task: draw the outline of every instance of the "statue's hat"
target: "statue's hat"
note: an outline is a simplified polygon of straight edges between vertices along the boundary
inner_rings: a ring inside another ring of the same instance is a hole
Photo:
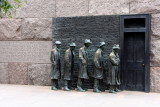
[[[106,45],[106,43],[104,42],[100,42],[99,48],[100,47],[104,45]]]
[[[75,43],[71,43],[70,46],[75,47],[77,45]]]
[[[119,44],[114,44],[113,47],[113,49],[120,49]]]
[[[92,43],[90,39],[85,39],[85,43],[90,43],[91,44]]]
[[[58,45],[56,44],[61,44],[61,42],[60,41],[56,41],[55,44]]]

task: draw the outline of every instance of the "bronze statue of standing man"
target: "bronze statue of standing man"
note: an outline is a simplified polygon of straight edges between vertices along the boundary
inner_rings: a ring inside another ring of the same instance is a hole
[[[112,51],[109,56],[109,73],[108,82],[110,86],[109,92],[112,93],[118,92],[121,90],[118,89],[120,84],[120,79],[119,66],[120,60],[118,52],[120,49],[119,45],[117,44],[116,43],[113,47]]]
[[[99,88],[99,84],[100,80],[104,79],[103,78],[104,66],[104,57],[103,53],[104,55],[105,45],[106,45],[105,42],[100,42],[100,45],[96,52],[94,56],[94,61],[93,59],[94,63],[94,70],[93,74],[94,78],[94,87],[93,91],[96,92],[100,93],[101,92]]]
[[[78,77],[77,90],[77,91],[81,91],[82,92],[87,91],[83,89],[82,86],[84,79],[89,79],[88,72],[88,49],[92,42],[88,39],[86,39],[84,45],[84,46],[79,49],[79,64],[80,64]]]
[[[60,88],[58,83],[58,79],[62,78],[61,77],[61,60],[60,56],[61,42],[60,41],[56,41],[55,44],[56,45],[54,49],[51,51],[51,55],[50,59],[52,64],[51,71],[51,76],[50,74],[51,78],[51,86],[52,84],[51,89],[54,90],[58,90],[56,89]]]
[[[65,91],[69,91],[71,87],[71,83],[73,78],[74,65],[75,51],[76,44],[75,43],[71,43],[70,46],[70,48],[66,50],[65,55],[65,62],[64,77],[64,89]]]

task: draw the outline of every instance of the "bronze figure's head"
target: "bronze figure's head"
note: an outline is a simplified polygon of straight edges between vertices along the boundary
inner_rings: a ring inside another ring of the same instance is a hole
[[[113,47],[113,51],[117,53],[120,49],[119,44],[114,44]]]
[[[55,44],[58,49],[62,48],[61,47],[61,42],[60,41],[56,41]]]
[[[84,45],[88,48],[92,43],[90,39],[85,39],[85,41]]]
[[[106,47],[106,43],[104,42],[100,42],[100,43],[99,47],[104,51]]]
[[[70,49],[73,50],[75,50],[76,44],[75,43],[71,43],[70,45]]]

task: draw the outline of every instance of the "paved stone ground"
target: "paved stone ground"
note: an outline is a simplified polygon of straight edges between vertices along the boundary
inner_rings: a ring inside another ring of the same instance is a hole
[[[106,92],[100,93],[94,93],[90,90],[86,92],[78,92],[74,91],[68,92],[60,90],[58,91],[54,91],[50,90],[50,87],[46,86],[39,86],[19,85],[2,85],[1,83],[0,88],[0,107],[109,107],[107,106],[116,107],[160,107],[160,94],[158,93],[147,93],[141,92],[125,91],[115,94],[111,94]]]

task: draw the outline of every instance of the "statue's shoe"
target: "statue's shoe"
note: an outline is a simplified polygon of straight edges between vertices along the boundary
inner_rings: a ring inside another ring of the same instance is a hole
[[[66,85],[64,88],[64,91],[70,91],[70,90]]]
[[[109,93],[115,93],[117,92],[113,90],[109,90]]]
[[[115,90],[116,92],[120,92],[122,90],[116,89]]]
[[[101,92],[98,88],[94,88],[96,89],[93,89],[93,92],[101,93],[102,91]]]
[[[77,91],[81,92],[85,92],[87,90],[82,89],[81,87],[77,87]]]
[[[52,85],[51,90],[59,90],[54,86],[53,87]]]

